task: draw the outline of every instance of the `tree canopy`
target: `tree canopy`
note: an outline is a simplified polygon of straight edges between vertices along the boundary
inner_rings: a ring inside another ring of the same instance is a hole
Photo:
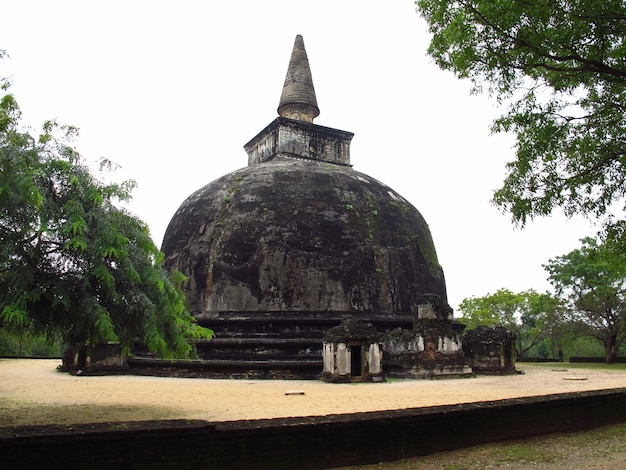
[[[507,165],[508,174],[502,187],[495,192],[493,199],[495,204],[512,215],[513,222],[522,226],[532,217],[548,215],[559,206],[569,216],[580,214],[601,218],[610,223],[613,216],[623,217],[626,187],[626,3],[622,0],[538,0],[516,1],[492,0],[417,0],[418,11],[427,21],[432,37],[428,52],[439,66],[473,82],[475,92],[485,89],[501,103],[508,103],[508,111],[494,121],[493,132],[509,131],[516,135],[516,159]]]
[[[43,132],[37,137],[20,128],[21,114],[15,98],[7,91],[10,84],[2,80],[4,94],[0,101],[0,327],[15,331],[32,331],[36,333],[60,333],[70,343],[96,344],[102,342],[119,342],[128,350],[134,341],[139,341],[163,357],[186,357],[192,349],[189,339],[212,337],[212,331],[199,326],[186,307],[185,297],[178,285],[182,280],[182,274],[166,272],[162,267],[163,255],[154,244],[145,223],[118,205],[130,198],[134,184],[131,180],[119,184],[102,182],[70,143],[77,134],[77,129],[50,121],[43,126]],[[103,161],[99,171],[111,170],[111,162]]]
[[[550,275],[549,279],[559,294],[567,304],[566,319],[578,333],[599,340],[605,347],[606,363],[612,363],[620,347],[626,340],[626,253],[617,247],[614,241],[610,238],[601,243],[592,238],[584,238],[581,247],[569,253],[550,260],[544,267]]]
[[[515,293],[507,289],[500,289],[494,293],[481,297],[472,297],[464,299],[459,306],[462,316],[459,320],[465,324],[468,330],[474,329],[478,326],[487,326],[491,327],[500,326],[504,327],[516,334],[516,354],[520,357],[525,356],[528,351],[550,336],[553,328],[560,318],[561,304],[560,300],[548,293],[539,293],[532,289],[524,292]]]

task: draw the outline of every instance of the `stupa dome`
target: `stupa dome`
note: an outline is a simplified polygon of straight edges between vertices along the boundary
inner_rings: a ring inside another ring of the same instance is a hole
[[[436,294],[446,299],[444,278],[427,224],[416,208],[386,185],[347,166],[287,157],[276,157],[268,161],[250,166],[226,175],[198,190],[183,203],[170,222],[163,244],[169,266],[177,269],[189,277],[186,288],[193,312],[199,314],[222,311],[256,311],[414,312],[424,294]]]
[[[174,215],[166,231],[162,247],[166,267],[180,271],[189,279],[183,284],[192,312],[201,325],[215,329],[215,339],[197,345],[206,376],[307,378],[319,376],[322,369],[322,341],[326,331],[340,324],[349,315],[382,333],[400,328],[409,329],[420,319],[448,322],[452,317],[447,301],[444,277],[427,223],[417,209],[399,194],[381,182],[353,169],[349,159],[352,133],[312,124],[319,111],[302,36],[297,36],[278,108],[279,116],[244,146],[248,156],[248,166],[211,182],[188,197]],[[353,372],[366,370],[355,362]],[[353,354],[358,359],[364,348]]]

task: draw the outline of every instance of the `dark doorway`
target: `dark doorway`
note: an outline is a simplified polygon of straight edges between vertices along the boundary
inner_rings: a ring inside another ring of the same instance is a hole
[[[361,345],[351,346],[351,376],[355,377],[362,375],[362,350]]]

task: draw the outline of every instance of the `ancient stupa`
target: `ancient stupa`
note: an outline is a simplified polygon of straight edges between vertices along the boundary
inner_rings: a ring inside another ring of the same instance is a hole
[[[189,278],[184,287],[193,313],[201,325],[213,328],[217,336],[212,341],[198,344],[202,375],[217,377],[318,378],[323,371],[332,376],[333,358],[323,358],[325,340],[330,343],[341,323],[365,325],[371,333],[368,341],[381,344],[383,375],[420,376],[416,354],[428,353],[428,338],[414,328],[426,319],[438,332],[432,340],[435,350],[427,354],[430,368],[442,366],[436,355],[448,360],[448,373],[464,369],[458,334],[447,299],[444,277],[427,223],[414,206],[388,186],[352,168],[350,157],[352,133],[314,124],[319,111],[303,37],[297,35],[278,107],[279,116],[244,146],[248,156],[248,166],[217,179],[191,194],[175,213],[167,229],[162,246],[168,268],[179,270]],[[361,349],[360,338],[340,338],[348,355],[347,375],[368,377],[367,350]]]

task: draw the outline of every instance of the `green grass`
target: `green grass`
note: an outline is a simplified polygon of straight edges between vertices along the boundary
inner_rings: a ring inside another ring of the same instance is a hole
[[[523,443],[511,443],[509,444],[504,444],[493,449],[490,453],[492,461],[503,463],[526,463],[533,464],[555,462],[561,455],[533,446],[530,446]]]
[[[549,369],[557,369],[561,368],[566,369],[582,369],[595,370],[618,371],[626,371],[626,363],[604,364],[606,363],[580,363],[558,362],[516,362],[516,368],[519,369],[539,367]]]
[[[382,462],[375,464],[341,468],[348,470],[421,470],[425,469],[460,470],[478,470],[511,468],[516,469],[539,468],[562,469],[573,469],[588,468],[590,463],[595,468],[619,468],[626,452],[626,424],[619,424],[586,431],[559,433],[491,443],[463,449],[396,461]]]

